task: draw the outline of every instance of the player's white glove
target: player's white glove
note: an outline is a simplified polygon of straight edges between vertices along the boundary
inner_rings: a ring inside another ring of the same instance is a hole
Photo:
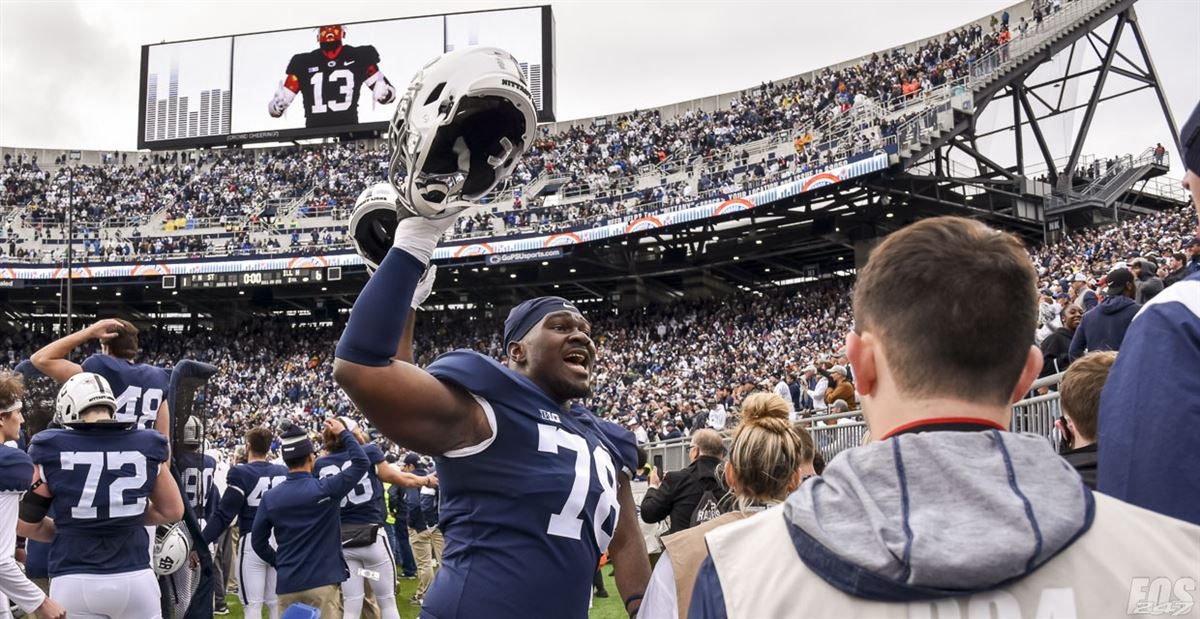
[[[419,309],[420,307],[430,295],[436,277],[437,265],[430,265],[418,282],[414,292],[411,304],[411,308],[415,310]]]
[[[452,227],[460,215],[469,211],[469,209],[436,219],[414,216],[403,219],[397,225],[394,236],[393,247],[404,251],[415,257],[423,264],[428,265],[435,247],[446,230]]]
[[[268,107],[268,111],[271,116],[277,118],[281,116],[294,99],[297,94],[281,84],[279,88],[269,103]]]
[[[396,92],[394,88],[383,75],[382,72],[378,71],[362,83],[367,86],[372,90],[376,103],[387,104],[391,102],[395,99]]]

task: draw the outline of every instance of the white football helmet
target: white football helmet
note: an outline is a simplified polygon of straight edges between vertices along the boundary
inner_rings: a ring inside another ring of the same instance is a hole
[[[55,405],[56,413],[55,420],[60,426],[69,427],[74,424],[82,423],[81,413],[94,406],[108,407],[109,411],[115,413],[116,407],[116,400],[109,384],[103,376],[94,373],[82,372],[71,377],[63,384],[58,393]]]
[[[181,442],[186,445],[201,445],[203,437],[203,428],[202,424],[198,418],[194,416],[189,416],[185,422],[183,429]]]
[[[391,248],[395,231],[399,220],[397,211],[398,195],[391,183],[381,182],[368,187],[358,197],[349,222],[349,231],[352,243],[371,274],[376,270]]]
[[[177,571],[187,563],[191,550],[191,539],[181,522],[168,525],[159,525],[156,530],[153,551],[152,567],[155,573],[160,576],[170,575]]]
[[[536,113],[530,91],[516,59],[506,51],[492,47],[466,47],[445,54],[427,64],[413,79],[397,106],[388,135],[391,152],[389,179],[399,192],[399,206],[409,214],[433,218],[451,215],[471,206],[509,176],[521,157],[534,141],[536,127]]]

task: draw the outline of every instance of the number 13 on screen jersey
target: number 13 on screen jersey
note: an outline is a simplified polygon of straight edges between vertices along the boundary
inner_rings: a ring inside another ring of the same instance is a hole
[[[588,496],[593,468],[597,476],[602,490],[597,500],[592,520],[594,536],[600,552],[605,552],[615,530],[619,509],[615,468],[610,454],[600,445],[591,450],[586,439],[556,426],[540,424],[538,451],[557,454],[561,448],[575,453],[574,480],[571,489],[561,510],[550,516],[547,534],[577,540],[581,538],[583,522],[582,515]],[[611,520],[611,525],[605,528],[605,523]]]

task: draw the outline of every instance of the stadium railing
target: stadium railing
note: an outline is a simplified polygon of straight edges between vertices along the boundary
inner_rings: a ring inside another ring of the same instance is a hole
[[[1060,437],[1054,421],[1061,416],[1060,395],[1055,389],[1062,379],[1063,374],[1059,373],[1039,379],[1031,385],[1030,396],[1013,405],[1009,429],[1013,432],[1034,434],[1045,438],[1057,449]],[[808,417],[796,424],[809,432],[822,456],[830,463],[839,453],[861,445],[867,431],[861,410],[837,414]],[[688,457],[690,436],[677,439],[647,443],[641,446],[647,454],[647,461],[652,464],[661,465],[663,474],[684,468],[689,464]],[[733,430],[725,430],[722,435],[727,448],[730,444]]]

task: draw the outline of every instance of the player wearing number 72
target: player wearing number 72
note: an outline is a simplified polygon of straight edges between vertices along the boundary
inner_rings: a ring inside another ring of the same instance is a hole
[[[70,616],[159,617],[159,588],[150,564],[150,539],[144,526],[171,523],[181,519],[184,509],[178,488],[169,471],[167,441],[162,435],[115,419],[116,400],[105,378],[85,371],[66,380],[56,399],[56,420],[64,429],[46,429],[33,437],[29,452],[35,467],[33,488],[25,495],[20,508],[18,534],[51,544],[49,554],[50,595],[64,606]],[[54,520],[45,516],[53,506]]]
[[[380,57],[374,46],[356,46],[343,44],[346,30],[341,24],[319,27],[318,34],[319,49],[293,55],[286,69],[286,77],[268,104],[268,113],[276,119],[284,114],[298,92],[303,96],[307,128],[345,126],[358,124],[358,106],[360,87],[365,86],[371,89],[376,103],[387,104],[393,101],[397,92],[379,69]]]

